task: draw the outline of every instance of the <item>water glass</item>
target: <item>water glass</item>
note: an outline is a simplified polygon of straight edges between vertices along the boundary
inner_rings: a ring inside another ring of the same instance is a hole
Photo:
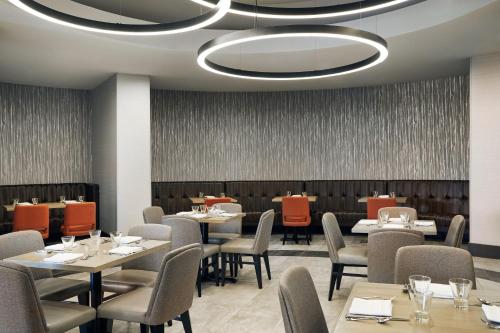
[[[199,192],[199,196],[198,194],[199,198],[203,198],[204,197],[204,193],[203,192]]]
[[[96,246],[100,244],[100,240],[101,230],[97,229],[95,230],[93,230],[89,231],[89,233],[91,240]]]
[[[289,197],[293,194],[292,193],[291,191],[287,191],[286,194],[287,197]]]
[[[377,191],[373,191],[373,197],[376,198],[379,196],[379,192]]]
[[[78,202],[84,202],[85,197],[83,195],[79,195],[78,198]]]
[[[390,192],[389,194],[390,198],[396,198],[396,193],[394,192]]]
[[[59,199],[60,203],[64,203],[65,201],[65,196],[59,196]]]
[[[226,196],[224,192],[221,192],[220,195],[221,198],[225,198],[225,196]]]
[[[204,214],[206,214],[208,212],[208,208],[207,205],[201,205],[200,208],[200,212]]]
[[[409,224],[410,220],[409,214],[406,212],[402,212],[400,215],[400,216],[402,223],[406,225]]]
[[[192,212],[195,214],[199,212],[200,208],[200,206],[195,205],[193,206],[192,207]]]
[[[417,292],[413,291],[409,291],[412,302],[414,307],[415,313],[415,318],[417,322],[427,322],[430,318],[430,309],[432,302],[433,292],[428,290],[424,292]]]
[[[64,250],[70,249],[73,248],[75,239],[75,236],[64,236],[60,238],[62,239],[61,240],[63,245]]]
[[[32,198],[32,201],[33,205],[37,205],[39,201],[39,199],[35,197],[36,198]]]
[[[15,206],[19,204],[19,199],[18,198],[14,198],[13,201],[13,205]]]
[[[380,214],[380,218],[383,224],[384,223],[388,223],[389,221],[389,212],[385,211],[382,211]]]
[[[451,287],[454,299],[454,304],[457,309],[462,310],[467,310],[469,305],[468,302],[469,295],[472,287],[472,281],[467,279],[459,278],[454,278],[449,280],[449,283]]]
[[[302,192],[302,196],[305,197],[307,197],[307,195],[308,197],[307,192]]]
[[[111,232],[110,235],[113,243],[113,247],[118,247],[120,245],[122,236],[122,232],[116,231],[115,232]]]
[[[415,292],[421,292],[419,293],[427,292],[431,283],[431,278],[427,276],[421,275],[410,275],[409,278],[410,288]]]

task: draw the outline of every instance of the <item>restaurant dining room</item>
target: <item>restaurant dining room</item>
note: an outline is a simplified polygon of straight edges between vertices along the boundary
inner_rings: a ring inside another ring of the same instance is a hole
[[[500,0],[0,0],[0,333],[406,333],[488,333],[500,329]]]

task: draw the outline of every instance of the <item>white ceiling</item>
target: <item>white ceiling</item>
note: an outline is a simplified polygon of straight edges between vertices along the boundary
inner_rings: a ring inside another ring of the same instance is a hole
[[[369,70],[346,76],[316,80],[285,82],[272,82],[237,79],[219,76],[204,71],[196,65],[196,54],[199,47],[212,38],[231,32],[222,28],[240,29],[245,23],[238,16],[230,15],[213,30],[207,29],[180,35],[157,37],[121,37],[78,31],[44,21],[23,12],[4,0],[0,0],[0,82],[11,82],[38,85],[92,89],[115,72],[147,75],[151,76],[153,87],[180,90],[235,91],[294,90],[317,89],[362,86],[439,77],[468,72],[468,59],[472,56],[500,52],[500,0],[429,0],[411,7],[374,17],[342,24],[378,33],[387,40],[390,52],[389,58],[382,64]],[[367,50],[360,46],[326,42],[319,40],[290,39],[271,43],[254,43],[217,55],[216,60],[228,64],[256,70],[300,70],[342,64],[367,54]],[[186,5],[186,0],[168,0],[169,5],[176,2],[185,5],[176,11],[161,15],[170,19],[183,18],[193,9]],[[104,19],[113,16],[74,3],[69,9]],[[284,3],[303,4],[308,1],[297,1],[271,0],[266,3]],[[153,11],[143,11],[134,18],[148,19]],[[144,0],[144,4],[149,4],[154,9],[160,2],[156,0]],[[257,25],[281,24],[281,22],[268,20]],[[58,0],[57,4],[68,4],[67,0]],[[90,3],[95,0],[77,0],[83,3]],[[318,0],[310,1],[315,4]]]

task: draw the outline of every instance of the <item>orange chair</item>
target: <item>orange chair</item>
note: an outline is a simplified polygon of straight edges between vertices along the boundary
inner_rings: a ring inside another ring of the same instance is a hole
[[[223,197],[219,198],[206,198],[205,201],[204,200],[206,206],[209,207],[213,206],[214,204],[223,203],[231,203],[231,198],[227,197]]]
[[[64,222],[61,228],[62,233],[66,236],[83,236],[88,235],[88,232],[96,228],[96,206],[95,202],[85,202],[81,203],[68,204],[65,206],[64,217]]]
[[[26,206],[16,205],[14,212],[13,231],[31,230],[35,230],[40,232],[43,239],[47,239],[49,236],[49,209],[48,205],[41,204],[37,205],[32,205]]]
[[[310,214],[309,202],[307,197],[283,197],[282,204],[283,226],[284,229],[283,246],[287,240],[292,239],[287,237],[287,230],[292,228],[293,232],[293,240],[298,243],[297,231],[301,229],[305,229],[305,239],[309,246],[311,237],[310,232],[311,217]]]
[[[379,209],[389,207],[395,207],[397,204],[396,198],[379,198],[369,197],[367,201],[367,218],[370,219],[378,219],[378,213]]]

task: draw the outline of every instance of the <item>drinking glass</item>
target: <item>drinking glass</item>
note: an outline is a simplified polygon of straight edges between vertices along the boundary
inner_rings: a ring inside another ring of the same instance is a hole
[[[224,198],[226,196],[224,192],[221,192],[220,195],[221,198]]]
[[[406,212],[404,212],[400,214],[400,217],[403,224],[407,225],[410,221],[409,214]]]
[[[428,291],[429,287],[431,283],[431,278],[427,276],[421,275],[410,275],[409,278],[410,288],[415,292],[420,292],[420,293]]]
[[[391,192],[389,193],[390,197],[391,198],[396,198],[396,193],[395,192]]]
[[[308,197],[307,192],[302,192],[302,196],[305,197],[307,197],[307,195]]]
[[[39,201],[39,199],[35,197],[36,198],[32,198],[32,201],[33,205],[37,205]]]
[[[287,191],[286,194],[287,197],[289,197],[293,194],[292,193],[291,191]]]
[[[113,247],[118,247],[120,244],[122,236],[122,232],[116,231],[115,232],[111,232],[110,235],[113,243]]]
[[[100,244],[100,240],[101,230],[98,229],[94,230],[88,231],[92,242],[94,242],[96,246]]]
[[[388,223],[389,221],[389,213],[386,211],[382,211],[380,214],[380,216],[382,223]]]
[[[373,197],[376,198],[379,196],[379,192],[377,191],[373,191]]]
[[[206,214],[208,210],[207,206],[205,205],[201,205],[200,207],[200,211],[201,213]]]
[[[85,197],[83,195],[79,195],[78,198],[78,202],[84,202]]]
[[[469,305],[468,302],[469,294],[471,290],[472,286],[472,281],[467,279],[459,278],[455,278],[448,280],[451,287],[454,299],[454,304],[457,309],[462,310],[467,310]]]
[[[64,203],[65,201],[65,196],[59,196],[59,199],[60,203]]]
[[[199,192],[199,198],[203,198],[204,197],[204,193],[203,192]]]
[[[63,246],[63,247],[65,251],[68,249],[73,248],[75,239],[75,236],[62,236],[61,239]]]
[[[18,198],[14,198],[13,201],[13,205],[15,206],[19,204],[19,199]]]
[[[424,292],[418,292],[413,291],[409,291],[415,311],[415,318],[417,322],[424,322],[430,320],[430,314],[429,316],[431,304],[432,302],[433,292],[428,290]]]
[[[193,206],[192,207],[192,212],[195,214],[199,212],[200,206],[195,205]]]

